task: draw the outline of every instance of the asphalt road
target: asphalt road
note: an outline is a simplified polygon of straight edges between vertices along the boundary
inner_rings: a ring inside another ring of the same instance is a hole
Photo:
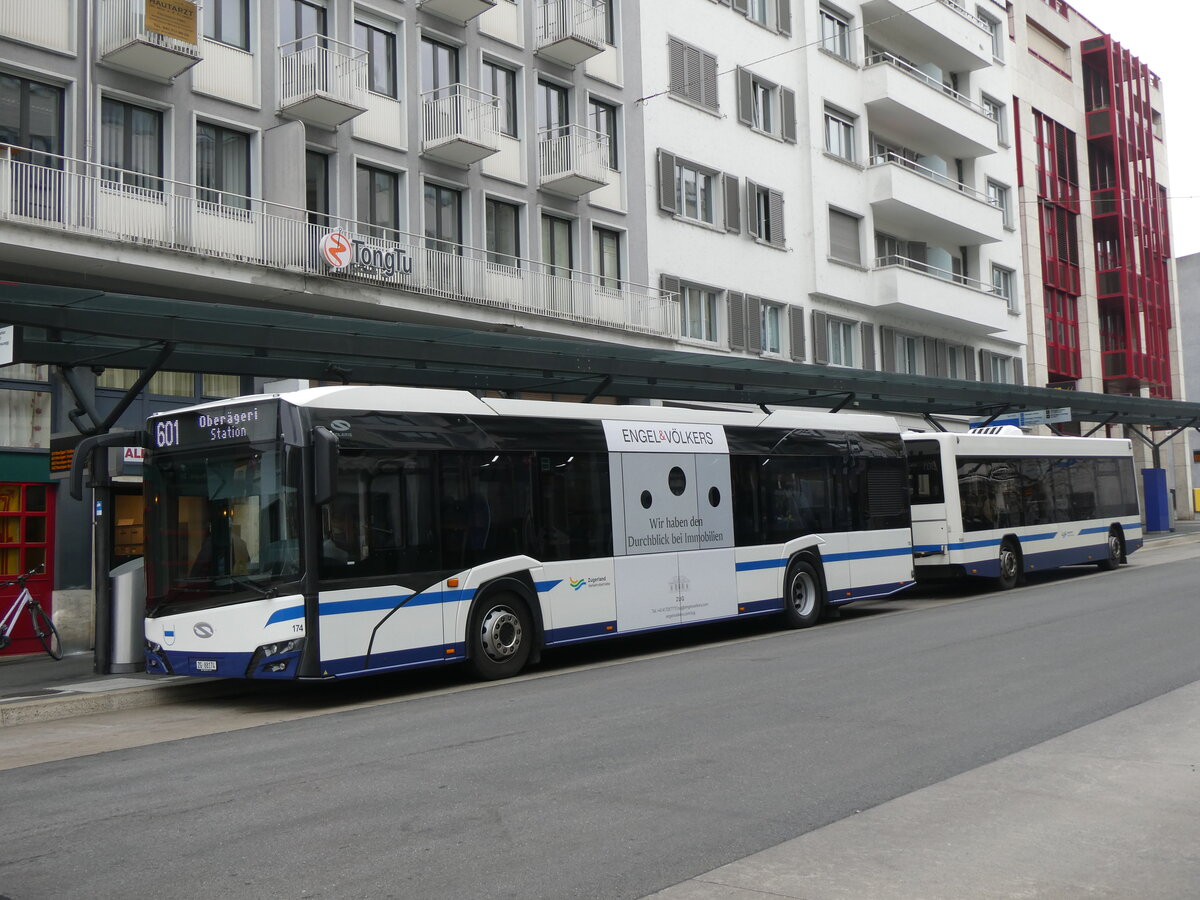
[[[1074,569],[1006,594],[977,594],[965,602],[936,602],[946,591],[902,614],[864,612],[806,632],[779,632],[744,626],[729,641],[704,645],[673,637],[586,649],[586,667],[553,655],[538,677],[462,690],[453,675],[415,676],[314,698],[297,690],[193,709],[192,718],[220,719],[220,733],[86,756],[87,728],[105,729],[103,716],[77,722],[72,758],[0,772],[0,894],[19,900],[47,897],[431,897],[639,897],[1066,732],[1200,679],[1195,549],[1141,554],[1116,574]],[[364,707],[323,713],[322,704],[360,698]],[[287,721],[254,727],[265,706]]]

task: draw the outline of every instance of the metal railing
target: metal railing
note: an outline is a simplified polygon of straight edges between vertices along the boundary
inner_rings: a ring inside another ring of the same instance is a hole
[[[0,221],[102,239],[122,244],[160,247],[199,257],[212,257],[312,276],[326,276],[380,287],[625,331],[679,338],[678,300],[670,292],[602,276],[566,270],[474,248],[430,241],[421,236],[330,216],[325,224],[310,223],[305,210],[159,177],[0,144]],[[323,243],[334,230],[345,236],[344,266],[334,269],[323,252]]]
[[[986,31],[990,34],[992,30],[986,21],[971,13],[964,7],[953,0],[940,0],[941,3],[960,15],[969,22]]]
[[[540,48],[570,38],[575,38],[596,46],[603,46],[606,40],[607,10],[607,0],[539,0],[535,9],[535,47]]]
[[[870,166],[895,165],[910,170],[926,179],[985,203],[994,208],[1004,209],[998,200],[963,183],[955,180],[944,174],[923,166],[892,151],[872,156]]]
[[[866,67],[882,64],[890,65],[936,90],[991,121],[996,121],[992,110],[947,86],[941,80],[936,79],[907,62],[887,52],[876,52],[867,57]]]
[[[96,26],[98,34],[98,49],[101,57],[120,49],[136,39],[194,59],[201,58],[200,38],[203,33],[202,11],[198,3],[196,10],[196,43],[191,43],[147,30],[145,13],[146,5],[145,0],[100,0]]]
[[[315,34],[279,46],[280,102],[282,107],[287,107],[316,95],[320,95],[358,107],[364,107],[368,85],[367,51]]]
[[[960,274],[933,266],[926,262],[909,258],[898,254],[893,254],[874,258],[874,269],[895,268],[902,268],[945,281],[954,283],[982,293],[1000,296],[993,285]]]
[[[542,184],[565,176],[574,175],[601,183],[608,182],[609,138],[606,134],[575,124],[542,131],[538,136],[538,148],[539,170]]]
[[[423,147],[433,148],[454,140],[464,140],[475,144],[499,150],[500,118],[499,101],[496,96],[459,83],[425,92],[421,97]]]
[[[75,48],[75,30],[70,15],[74,5],[67,0],[7,0],[0,4],[0,35],[43,47],[72,52]]]

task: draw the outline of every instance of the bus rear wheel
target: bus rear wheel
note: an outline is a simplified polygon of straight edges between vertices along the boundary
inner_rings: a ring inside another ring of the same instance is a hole
[[[807,628],[817,623],[825,606],[824,592],[820,575],[815,567],[809,560],[801,558],[794,561],[788,569],[784,585],[784,621],[791,628]]]
[[[1022,567],[1020,551],[1015,541],[1010,538],[1006,538],[1001,543],[999,553],[999,575],[997,581],[1000,590],[1008,590],[1014,588],[1019,582]]]
[[[514,594],[505,592],[485,597],[478,603],[472,613],[468,636],[469,659],[476,673],[484,679],[493,680],[511,677],[519,673],[530,659],[534,631],[530,614],[525,603]]]
[[[1106,544],[1106,556],[1097,564],[1100,569],[1106,571],[1113,571],[1119,567],[1123,557],[1123,543],[1119,531],[1114,526],[1108,533]]]

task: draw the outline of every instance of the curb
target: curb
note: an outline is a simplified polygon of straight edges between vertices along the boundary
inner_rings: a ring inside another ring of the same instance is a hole
[[[133,709],[233,695],[244,692],[245,684],[240,681],[221,679],[206,683],[196,683],[189,680],[109,691],[70,693],[57,696],[43,696],[0,704],[0,728],[4,727],[45,722],[98,713]]]

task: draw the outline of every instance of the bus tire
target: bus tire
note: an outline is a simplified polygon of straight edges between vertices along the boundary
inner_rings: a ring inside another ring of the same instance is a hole
[[[816,567],[808,558],[800,557],[791,562],[785,577],[783,598],[784,604],[783,618],[786,625],[792,628],[806,628],[815,625],[819,620],[826,606],[822,577]]]
[[[499,591],[484,596],[475,604],[470,618],[467,639],[469,660],[475,672],[486,681],[512,677],[519,673],[529,660],[534,639],[534,629],[531,615],[526,604],[517,594],[506,591]]]
[[[1115,526],[1109,529],[1106,541],[1106,556],[1098,562],[1098,567],[1105,571],[1113,571],[1119,567],[1124,556],[1124,543],[1119,529]]]
[[[1005,538],[1001,543],[999,553],[999,575],[997,579],[998,587],[1002,590],[1008,590],[1013,588],[1019,583],[1023,567],[1021,555],[1018,543],[1012,538]]]

